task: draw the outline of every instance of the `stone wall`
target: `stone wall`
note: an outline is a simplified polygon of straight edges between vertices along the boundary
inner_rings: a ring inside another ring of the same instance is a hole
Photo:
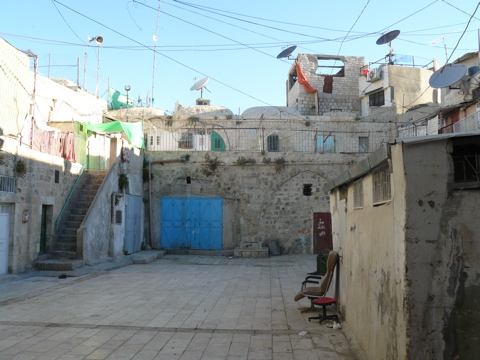
[[[223,242],[223,249],[234,249],[242,242],[261,242],[265,247],[270,240],[278,240],[282,253],[309,253],[313,250],[312,237],[313,212],[329,212],[329,195],[322,190],[324,184],[345,170],[352,161],[363,158],[361,155],[323,154],[250,153],[242,152],[192,152],[188,163],[174,162],[153,165],[152,198],[152,229],[154,246],[161,246],[161,214],[160,201],[162,197],[220,197],[224,199]],[[166,153],[147,152],[147,161],[179,159],[186,152]],[[205,169],[206,154],[221,161],[214,172]],[[237,161],[240,157],[256,160],[255,164],[237,165]],[[304,184],[312,184],[312,195],[306,197],[303,193]],[[285,166],[275,165],[276,158],[285,158]],[[190,185],[186,180],[188,176],[190,180]]]
[[[296,81],[292,81],[291,75],[287,84],[287,106],[297,109],[302,115],[321,115],[334,111],[339,111],[352,113],[356,114],[360,114],[360,100],[358,96],[360,69],[364,64],[364,57],[305,54],[299,54],[296,60],[302,69],[310,84],[313,88],[317,90],[317,93],[309,93]],[[332,72],[319,67],[319,60],[337,61],[335,66],[344,66],[342,70],[334,68]],[[333,82],[331,93],[324,91],[325,79],[331,76]],[[290,75],[295,71],[294,65],[290,71]]]
[[[61,158],[33,151],[13,140],[8,138],[2,138],[3,144],[0,149],[0,154],[3,158],[3,165],[0,165],[0,175],[15,177],[16,185],[13,193],[0,190],[0,204],[9,205],[11,217],[8,265],[9,273],[18,273],[31,269],[39,254],[40,248],[42,206],[47,205],[47,222],[46,226],[47,250],[53,233],[55,222],[80,172],[82,165],[77,163],[72,163]],[[24,177],[17,176],[14,170],[18,161],[24,161],[28,167]],[[58,184],[55,181],[55,171],[59,172]]]

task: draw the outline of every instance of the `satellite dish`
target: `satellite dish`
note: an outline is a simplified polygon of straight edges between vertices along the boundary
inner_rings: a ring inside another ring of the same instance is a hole
[[[449,86],[457,82],[466,74],[467,70],[466,66],[461,64],[448,64],[443,66],[443,67],[432,74],[429,81],[430,86],[434,88],[441,88]]]
[[[472,77],[473,76],[468,75],[464,75],[460,80],[459,88],[463,94],[469,94],[470,92],[470,81]]]
[[[287,57],[286,58],[290,59],[290,55],[296,50],[297,46],[294,45],[287,48],[281,52],[277,55],[277,59],[283,58]]]
[[[377,45],[381,45],[392,42],[400,33],[400,30],[393,30],[383,35],[379,38],[377,39],[376,43]]]
[[[203,97],[203,88],[207,89],[205,88],[206,85],[209,80],[209,78],[207,77],[205,78],[204,78],[195,83],[190,89],[190,91],[199,90],[201,91],[201,97]],[[207,90],[208,92],[208,89]]]

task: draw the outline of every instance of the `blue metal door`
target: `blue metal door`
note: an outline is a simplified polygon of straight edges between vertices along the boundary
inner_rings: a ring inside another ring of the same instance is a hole
[[[166,249],[191,249],[214,250],[221,250],[223,241],[223,198],[172,198],[166,197],[161,199],[161,231],[162,247]]]
[[[127,199],[127,203],[125,215],[125,233],[124,246],[126,251],[130,254],[141,250],[142,236],[141,232],[142,220],[142,197],[130,195],[126,195]]]

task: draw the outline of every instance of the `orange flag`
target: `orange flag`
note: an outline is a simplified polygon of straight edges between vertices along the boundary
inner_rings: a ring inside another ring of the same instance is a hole
[[[302,84],[307,92],[312,93],[316,92],[317,90],[312,87],[309,83],[305,75],[302,70],[297,61],[295,63],[296,67],[297,77],[299,83]]]

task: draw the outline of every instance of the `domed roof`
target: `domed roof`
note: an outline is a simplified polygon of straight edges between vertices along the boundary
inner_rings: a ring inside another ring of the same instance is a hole
[[[263,119],[280,119],[278,118],[287,119],[295,119],[299,117],[302,117],[301,113],[297,110],[293,108],[284,106],[262,106],[256,107],[249,108],[244,111],[241,116],[243,118],[252,118],[257,119],[263,116]]]
[[[177,120],[186,119],[192,116],[199,117],[197,118],[207,119],[215,117],[219,118],[225,116],[229,117],[233,117],[233,112],[227,108],[219,106],[203,105],[197,105],[193,106],[189,106],[181,107],[174,113],[173,118]]]

